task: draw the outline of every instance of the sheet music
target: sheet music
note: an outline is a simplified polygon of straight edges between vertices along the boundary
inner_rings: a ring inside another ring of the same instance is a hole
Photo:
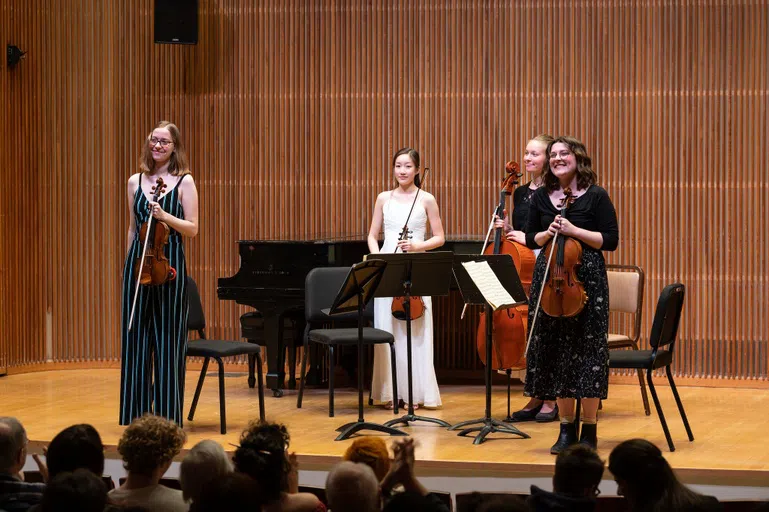
[[[501,284],[491,268],[486,261],[469,261],[462,263],[468,274],[491,307],[495,310],[516,304],[517,303]]]

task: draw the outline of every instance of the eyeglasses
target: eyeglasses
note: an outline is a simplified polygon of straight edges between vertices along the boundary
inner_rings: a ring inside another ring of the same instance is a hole
[[[149,140],[150,145],[153,146],[157,145],[158,143],[163,147],[167,147],[173,143],[173,141],[152,137]]]

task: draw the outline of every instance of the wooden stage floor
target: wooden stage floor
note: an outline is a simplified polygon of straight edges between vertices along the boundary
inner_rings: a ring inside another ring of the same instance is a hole
[[[727,388],[679,387],[695,437],[692,443],[688,441],[669,388],[660,378],[658,389],[677,450],[669,453],[653,404],[651,416],[645,416],[638,386],[614,384],[599,416],[599,454],[606,459],[612,448],[625,439],[641,436],[657,444],[683,480],[689,483],[729,485],[765,485],[769,478],[769,452],[766,448],[764,435],[769,423],[769,394],[762,390]],[[97,428],[108,448],[107,457],[117,458],[115,447],[124,427],[117,425],[119,394],[119,370],[110,369],[51,371],[0,377],[0,415],[16,416],[24,423],[35,450],[65,427],[75,423],[90,423]],[[548,451],[557,436],[557,424],[523,423],[518,426],[532,437],[526,440],[498,434],[482,445],[474,446],[471,438],[462,438],[442,428],[424,423],[418,423],[404,430],[418,439],[417,457],[421,474],[465,476],[540,477],[552,474],[554,459]],[[296,392],[288,391],[283,398],[274,398],[268,390],[266,398],[267,419],[286,423],[292,436],[291,449],[297,451],[302,469],[326,469],[340,457],[351,441],[335,442],[335,428],[357,418],[357,393],[351,389],[338,389],[336,395],[336,417],[328,418],[326,389],[307,390],[302,410],[296,409]],[[213,438],[231,450],[248,421],[258,417],[257,389],[248,389],[245,374],[226,377],[228,434],[219,435],[218,392],[216,374],[209,374],[194,421],[185,423],[188,440],[186,449],[201,439]],[[443,409],[421,412],[453,423],[482,416],[484,409],[484,392],[482,386],[443,386]],[[505,387],[495,387],[493,398],[493,416],[500,419],[506,415]],[[393,417],[392,412],[368,406],[365,411],[367,421],[383,422]],[[190,371],[187,376],[186,414],[189,408],[198,373]],[[513,390],[513,406],[525,403],[519,386]]]

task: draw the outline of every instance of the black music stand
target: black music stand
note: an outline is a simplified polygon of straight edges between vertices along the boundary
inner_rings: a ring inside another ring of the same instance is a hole
[[[336,429],[340,434],[336,437],[336,441],[345,440],[361,430],[372,430],[393,435],[406,435],[406,433],[392,427],[369,422],[365,422],[363,410],[363,386],[364,360],[362,339],[363,335],[364,310],[379,285],[387,266],[385,261],[373,259],[353,265],[335,299],[329,311],[323,310],[329,316],[357,311],[358,315],[358,385],[359,417],[357,421],[346,424]]]
[[[412,347],[410,309],[410,296],[435,296],[448,295],[451,282],[451,273],[453,261],[453,253],[448,251],[418,253],[376,254],[375,258],[388,262],[380,287],[375,292],[375,297],[406,297],[404,307],[407,318],[406,322],[407,342],[408,412],[404,416],[385,422],[386,426],[401,424],[408,426],[409,422],[422,421],[449,427],[449,423],[436,418],[414,415],[412,371]],[[398,400],[398,396],[394,396],[393,401]]]
[[[449,430],[463,429],[457,435],[464,436],[472,432],[479,431],[474,440],[473,444],[482,444],[488,434],[497,432],[517,435],[523,438],[531,437],[513,426],[491,418],[492,372],[491,368],[493,335],[493,310],[473,281],[461,263],[471,261],[486,261],[502,285],[516,302],[514,305],[522,305],[528,302],[511,256],[507,255],[455,255],[453,270],[455,278],[465,303],[470,304],[484,304],[486,311],[486,359],[485,372],[486,400],[485,417],[462,422],[451,426]],[[477,427],[463,428],[474,424],[481,424]]]

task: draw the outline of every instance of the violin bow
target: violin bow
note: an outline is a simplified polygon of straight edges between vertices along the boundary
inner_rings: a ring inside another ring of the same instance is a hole
[[[491,233],[492,233],[496,217],[504,213],[504,210],[499,212],[499,205],[496,205],[494,211],[491,216],[491,219],[484,242],[479,255],[483,255],[488,245]],[[511,169],[507,172],[511,175],[515,174],[515,178],[519,178],[523,174],[519,172],[515,172],[514,168],[517,168],[517,163],[511,161],[506,164],[506,169]],[[464,319],[468,304],[465,302],[459,319]],[[507,176],[503,182],[503,187],[506,183],[510,176]],[[513,181],[514,185],[518,183],[517,181]]]
[[[136,280],[135,290],[128,327],[128,331],[131,332],[138,295],[142,271],[150,234],[152,221],[153,217],[150,215],[148,222],[142,253],[141,260]]]
[[[524,352],[524,356],[528,355],[529,346],[531,342],[539,312],[542,293],[547,282],[547,278],[553,254],[560,231],[557,231],[554,236],[551,243],[551,247],[548,258],[543,277],[542,284],[537,300],[535,311],[529,331],[529,334]],[[571,196],[571,190],[569,189],[564,190],[565,195],[563,199],[562,208],[558,215],[563,215],[569,203],[569,199]]]
[[[138,273],[136,280],[135,290],[128,327],[128,331],[131,331],[133,322],[142,272],[149,239],[153,220],[154,217],[150,214],[147,224],[145,239],[143,246],[141,260]],[[157,202],[165,185],[161,177],[158,180],[153,191],[153,202]]]
[[[416,202],[418,198],[419,193],[426,182],[427,176],[429,172],[430,168],[425,166],[424,175],[422,179],[421,178],[420,185],[416,188],[418,189],[412,204],[399,239],[399,241],[406,239],[407,234],[408,230],[408,223]],[[392,254],[396,254],[399,248],[397,245]]]

